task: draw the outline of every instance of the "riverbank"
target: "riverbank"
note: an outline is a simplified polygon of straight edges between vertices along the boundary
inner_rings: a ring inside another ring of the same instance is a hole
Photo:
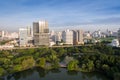
[[[69,71],[64,68],[60,68],[55,70],[47,70],[47,71],[43,69],[39,68],[35,68],[31,69],[20,72],[14,74],[9,76],[6,76],[6,80],[89,80],[87,79],[94,80],[111,80],[105,76],[104,75],[97,72],[87,73],[78,72],[74,71]]]
[[[8,50],[0,51],[0,76],[13,73],[18,72],[31,68],[38,66],[42,68],[50,70],[51,69],[58,69],[61,67],[67,67],[65,68],[69,71],[76,71],[89,72],[100,71],[102,72],[110,78],[112,79],[117,78],[119,78],[120,70],[120,53],[119,48],[113,48],[108,46],[102,45],[95,45],[91,46],[78,46],[74,47],[52,48],[42,48],[28,49],[24,49]],[[66,65],[60,65],[61,62],[65,64]]]

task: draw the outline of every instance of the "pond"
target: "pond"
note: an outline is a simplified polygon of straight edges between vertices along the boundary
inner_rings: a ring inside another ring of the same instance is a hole
[[[88,73],[76,72],[74,71],[70,72],[65,69],[66,68],[61,68],[58,70],[51,70],[47,71],[40,68],[33,68],[35,69],[31,69],[17,73],[14,74],[10,76],[8,76],[4,79],[2,80],[111,80],[109,79],[104,75],[100,73],[96,72]]]

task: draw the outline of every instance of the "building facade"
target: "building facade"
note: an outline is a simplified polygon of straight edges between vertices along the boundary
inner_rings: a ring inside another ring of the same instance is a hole
[[[56,32],[55,38],[55,42],[58,42],[56,41],[61,42],[62,38],[62,32]]]
[[[74,45],[78,45],[78,34],[77,30],[73,30],[73,43]]]
[[[83,30],[78,30],[78,44],[84,44],[83,37]]]
[[[33,35],[34,45],[37,46],[49,46],[49,35],[48,22],[46,21],[40,21],[38,22],[33,22]]]
[[[2,32],[2,37],[4,37],[5,36],[5,32],[3,30]]]
[[[115,40],[112,40],[111,46],[115,47],[119,47],[119,43],[118,39],[113,39]]]
[[[31,27],[27,27],[27,31],[28,37],[32,37],[32,31]]]
[[[84,40],[83,35],[83,30],[73,30],[73,44],[76,45],[80,44],[84,44],[84,41],[83,38]]]
[[[49,36],[51,41],[55,42],[55,31],[54,30],[50,31],[50,32]]]
[[[64,44],[68,44],[73,45],[73,31],[71,31],[68,29],[62,32],[62,39],[64,43]]]
[[[20,28],[19,31],[19,46],[22,47],[23,46],[27,46],[28,42],[28,41],[27,37],[28,39],[27,30],[26,28]]]

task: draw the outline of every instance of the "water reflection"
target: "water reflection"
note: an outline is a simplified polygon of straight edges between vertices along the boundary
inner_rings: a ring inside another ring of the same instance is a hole
[[[51,72],[54,73],[59,73],[62,72],[58,69],[52,69]]]
[[[67,74],[73,76],[73,75],[77,75],[79,73],[76,71],[67,71]]]
[[[36,70],[38,73],[40,77],[45,77],[48,73],[50,71],[46,70],[45,70],[41,68],[36,68]]]
[[[30,69],[20,72],[18,72],[14,74],[7,76],[7,80],[19,80],[21,78],[25,79],[27,77],[32,75],[34,71],[34,69]],[[14,79],[11,79],[12,78]]]
[[[73,71],[67,71],[66,69],[62,68],[54,70],[45,70],[41,68],[33,68],[35,69],[31,69],[17,73],[13,74],[12,76],[8,76],[7,79],[8,80],[111,80],[109,79],[108,79],[103,75],[99,73],[95,72],[89,73],[84,73]]]
[[[83,79],[96,80],[106,80],[105,75],[104,77],[101,73],[97,72],[92,72],[88,73],[82,73],[82,77]],[[107,80],[108,80],[108,79],[107,78]]]

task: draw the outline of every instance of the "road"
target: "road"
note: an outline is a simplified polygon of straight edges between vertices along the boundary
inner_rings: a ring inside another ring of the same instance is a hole
[[[46,47],[40,46],[42,47],[20,47],[8,48],[4,48],[0,49],[1,50],[10,50],[23,49],[29,49],[42,48],[55,48],[64,47],[62,48],[67,47],[74,47],[83,46],[81,45],[66,45],[64,46],[58,46]],[[86,46],[91,46],[89,45],[83,45]]]

